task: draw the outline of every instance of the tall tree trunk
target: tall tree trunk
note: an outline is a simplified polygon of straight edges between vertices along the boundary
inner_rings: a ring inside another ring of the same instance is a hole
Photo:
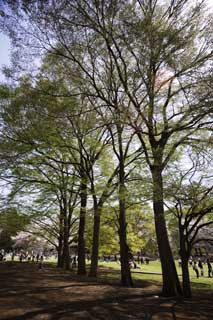
[[[182,293],[180,282],[178,278],[177,272],[174,261],[171,249],[169,242],[164,213],[163,187],[162,172],[161,168],[157,166],[152,166],[153,190],[153,206],[155,219],[155,223],[156,233],[162,269],[163,284],[162,293],[165,296],[174,296]]]
[[[63,228],[64,228],[63,226],[64,222],[62,210],[60,208],[59,225],[59,233],[58,242],[57,251],[58,255],[57,260],[57,267],[62,268],[64,263],[63,258]]]
[[[179,228],[180,246],[180,250],[182,273],[182,278],[183,296],[186,298],[191,298],[192,294],[191,291],[190,278],[188,264],[191,249],[189,245],[186,241],[186,239],[184,233],[184,228],[181,224],[181,219],[179,222]]]
[[[189,256],[188,258],[185,254],[181,256],[182,266],[182,276],[183,292],[183,296],[186,298],[191,298],[192,294],[191,293],[191,289],[190,280],[188,264]]]
[[[93,235],[93,239],[92,250],[91,263],[89,276],[94,277],[96,277],[97,276],[98,262],[99,242],[100,228],[100,223],[101,209],[103,208],[98,207],[97,203],[94,207],[94,216]]]
[[[63,253],[62,255],[63,248],[63,244],[60,240],[60,243],[58,247],[57,248],[57,266],[58,268],[62,268],[63,266],[63,262],[64,264],[63,259]]]
[[[127,223],[126,225],[125,206],[125,200],[121,198],[119,200],[119,231],[120,249],[121,269],[121,284],[128,287],[133,285],[130,268],[129,261],[129,248],[127,244],[126,233],[126,229]],[[123,189],[120,185],[120,193],[121,193],[123,194],[122,189]],[[120,198],[121,197],[123,196],[120,194]]]
[[[84,236],[85,230],[86,208],[87,204],[87,185],[86,181],[84,177],[82,177],[81,183],[80,202],[81,200],[80,215],[79,225],[78,234],[78,268],[77,272],[79,275],[83,275],[86,274],[85,252],[85,240]]]
[[[100,231],[100,224],[101,216],[103,205],[106,200],[109,196],[108,191],[107,189],[110,187],[113,180],[117,172],[117,168],[112,174],[108,181],[106,185],[106,187],[98,202],[97,197],[95,191],[95,187],[93,182],[94,180],[91,181],[91,189],[93,196],[94,215],[93,234],[93,240],[92,251],[91,264],[89,276],[95,277],[97,276],[98,264],[99,243]]]
[[[64,232],[63,243],[64,241],[63,250],[63,267],[65,270],[69,270],[70,268],[70,259],[69,242],[69,228],[67,218],[65,215],[64,224]]]
[[[126,220],[126,212],[125,199],[126,195],[125,180],[125,173],[124,160],[122,140],[122,130],[120,126],[118,125],[118,132],[119,154],[119,235],[120,249],[121,271],[121,284],[124,286],[133,286],[133,282],[132,280],[129,262],[129,248],[127,244],[126,229],[127,225]]]

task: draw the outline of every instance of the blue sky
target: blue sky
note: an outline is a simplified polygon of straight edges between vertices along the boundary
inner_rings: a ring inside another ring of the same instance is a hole
[[[4,65],[9,65],[10,61],[10,41],[8,37],[1,33],[0,34],[0,82],[1,82],[5,80],[4,75],[3,75],[1,70]],[[207,0],[207,3],[211,12],[212,12],[213,4],[213,0]]]
[[[7,36],[4,35],[0,33],[0,81],[4,81],[4,77],[1,70],[3,65],[9,65],[10,59],[10,42]]]

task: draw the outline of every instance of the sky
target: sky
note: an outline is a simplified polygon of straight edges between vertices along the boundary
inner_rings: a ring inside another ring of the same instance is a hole
[[[0,82],[3,82],[5,79],[1,69],[5,65],[9,65],[10,61],[10,41],[8,37],[1,33],[0,34]],[[207,0],[208,5],[212,10],[213,8],[213,0]]]
[[[1,70],[4,64],[5,65],[9,65],[10,61],[10,41],[8,37],[0,33],[0,82],[5,80]]]

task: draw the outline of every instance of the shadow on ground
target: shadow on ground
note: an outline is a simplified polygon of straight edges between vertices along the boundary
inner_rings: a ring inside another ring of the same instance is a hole
[[[47,265],[43,270],[39,270],[36,264],[32,263],[0,263],[0,320],[75,320],[80,319],[91,320],[115,320],[119,319],[170,320],[184,319],[193,320],[197,319],[202,320],[213,319],[213,307],[211,294],[201,295],[197,295],[192,300],[184,301],[159,297],[159,288],[155,283],[151,283],[140,281],[135,288],[121,288],[117,282],[89,279],[85,277],[79,277],[69,272],[65,273]]]

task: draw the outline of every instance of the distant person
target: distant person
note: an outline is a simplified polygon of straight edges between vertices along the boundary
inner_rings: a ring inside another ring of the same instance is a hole
[[[200,259],[198,259],[198,266],[200,270],[201,274],[201,276],[205,276],[204,275],[203,265]]]
[[[195,272],[198,279],[199,277],[199,272],[198,268],[197,263],[198,262],[194,261],[193,265],[193,269]]]
[[[149,265],[149,261],[150,261],[148,257],[146,257],[145,260],[146,264]]]
[[[137,255],[137,262],[139,265],[140,261],[140,252],[138,252]]]
[[[40,257],[38,253],[36,256],[36,261],[39,262],[39,257]]]
[[[39,269],[42,269],[43,267],[43,261],[44,259],[43,254],[40,258],[39,263]]]
[[[142,256],[140,260],[141,264],[144,264],[144,258]]]
[[[207,257],[206,264],[207,262],[208,272],[208,277],[212,277],[212,267],[209,259]]]
[[[75,255],[72,260],[72,266],[74,269],[77,265],[77,258]]]
[[[128,257],[130,268],[135,268],[133,269],[137,268],[137,266],[134,260],[134,257],[128,245],[127,246]]]

